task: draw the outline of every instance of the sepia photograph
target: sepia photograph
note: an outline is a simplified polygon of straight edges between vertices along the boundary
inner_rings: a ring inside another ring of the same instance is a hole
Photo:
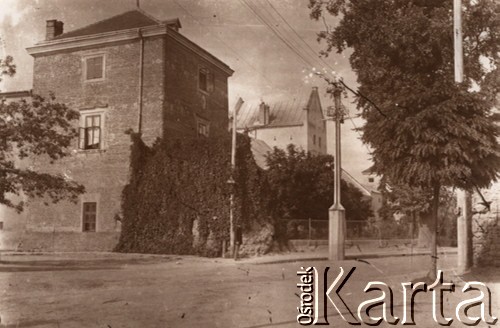
[[[500,311],[500,1],[491,0],[0,0],[0,327],[40,328],[81,327],[145,327],[262,328],[316,326],[347,327],[496,327]]]

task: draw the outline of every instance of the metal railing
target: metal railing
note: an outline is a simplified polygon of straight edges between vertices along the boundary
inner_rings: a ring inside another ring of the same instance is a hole
[[[375,220],[346,220],[346,239],[369,239],[378,240],[403,239],[412,238],[414,230],[410,223],[403,222]],[[328,230],[329,224],[328,220],[308,219],[283,219],[278,221],[282,229],[286,231],[287,239],[312,240],[328,240]]]

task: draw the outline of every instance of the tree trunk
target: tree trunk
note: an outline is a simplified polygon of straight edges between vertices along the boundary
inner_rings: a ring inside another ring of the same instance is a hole
[[[431,266],[429,274],[429,278],[433,281],[437,278],[437,245],[438,213],[439,207],[440,185],[435,185],[433,189],[433,195],[431,211],[431,220],[432,218],[431,227]]]
[[[430,224],[432,220],[431,217],[431,213],[419,213],[418,218],[418,232],[417,247],[420,248],[424,248],[428,249],[431,245],[431,241],[432,237]]]

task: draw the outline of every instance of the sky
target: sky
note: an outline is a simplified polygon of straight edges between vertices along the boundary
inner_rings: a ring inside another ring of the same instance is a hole
[[[240,115],[261,100],[269,103],[289,101],[295,97],[304,98],[309,94],[313,86],[319,87],[323,108],[333,105],[332,101],[326,94],[326,82],[312,74],[314,70],[332,72],[343,78],[347,85],[356,89],[356,77],[350,67],[348,60],[349,53],[341,54],[333,53],[322,61],[318,59],[319,51],[326,46],[317,42],[316,33],[325,28],[325,23],[332,27],[338,20],[333,17],[327,17],[325,22],[310,20],[306,0],[140,0],[140,8],[160,20],[179,18],[182,24],[181,33],[229,65],[235,72],[229,80],[229,103],[230,111],[240,96],[245,102]],[[4,79],[0,85],[0,91],[26,90],[32,88],[33,60],[24,50],[45,38],[45,20],[56,19],[64,21],[64,31],[70,31],[136,8],[136,0],[0,0],[0,57],[12,55],[17,65],[16,77]],[[342,166],[357,179],[362,179],[361,171],[371,166],[368,148],[359,141],[360,134],[352,129],[363,125],[362,119],[353,117],[357,114],[351,97],[342,100],[353,119],[347,119],[342,127]],[[332,154],[334,150],[334,124],[328,123],[328,149]],[[288,44],[282,41],[262,19],[270,24]],[[301,59],[296,52],[306,59]]]

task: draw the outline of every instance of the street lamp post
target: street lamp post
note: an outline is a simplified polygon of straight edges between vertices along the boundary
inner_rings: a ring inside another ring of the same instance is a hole
[[[237,132],[236,134],[237,126],[237,117],[238,113],[244,102],[240,97],[236,104],[233,112],[231,132],[232,132],[231,155],[231,174],[229,180],[227,181],[230,191],[230,203],[229,214],[230,236],[230,251],[232,256],[234,256],[235,250],[235,234],[234,223],[235,201],[234,202],[235,187],[236,183],[234,179],[234,175],[236,167],[236,148]]]
[[[334,203],[329,209],[329,260],[344,260],[345,256],[344,247],[346,225],[345,224],[345,210],[341,203],[341,135],[341,122],[343,124],[344,114],[341,102],[341,96],[342,90],[340,87],[336,87],[331,90],[333,96],[335,105],[333,110],[329,110],[329,115],[335,123],[335,149],[334,184]]]
[[[459,273],[464,273],[469,271],[473,265],[473,246],[472,223],[472,196],[470,190],[463,190],[458,192],[457,199],[460,210],[460,214],[457,220],[457,234],[458,256],[458,269]],[[463,46],[462,42],[463,37],[462,32],[462,0],[453,0],[454,20],[454,54],[455,82],[458,84],[463,82],[464,75],[463,68]]]

